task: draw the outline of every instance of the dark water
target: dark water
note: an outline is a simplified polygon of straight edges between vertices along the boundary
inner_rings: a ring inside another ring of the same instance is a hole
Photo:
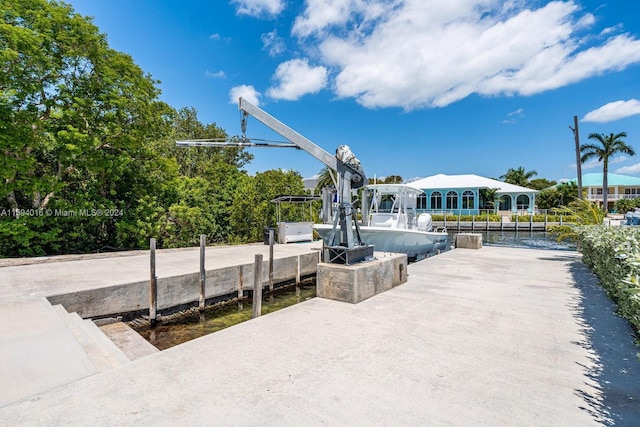
[[[511,231],[490,231],[486,232],[474,231],[474,233],[479,233],[483,235],[483,245],[492,246],[499,246],[521,248],[556,250],[576,250],[575,243],[566,241],[558,242],[555,236],[550,233],[544,232],[537,232],[521,231],[517,232]],[[454,232],[451,236],[451,241],[453,238]]]
[[[244,299],[241,309],[237,302],[233,302],[213,308],[208,308],[203,315],[196,310],[185,312],[183,316],[173,316],[178,318],[169,322],[162,322],[153,328],[147,325],[142,327],[132,326],[138,333],[159,349],[163,350],[182,343],[223,329],[251,319],[252,313],[252,299]],[[273,296],[265,295],[262,304],[262,316],[312,298],[316,296],[315,280],[303,282],[299,288],[299,293],[296,293],[295,286],[291,286],[286,289],[277,290]]]

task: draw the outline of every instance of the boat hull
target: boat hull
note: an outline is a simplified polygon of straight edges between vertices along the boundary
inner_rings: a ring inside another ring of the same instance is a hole
[[[374,245],[374,251],[402,253],[406,253],[408,258],[416,258],[441,250],[446,250],[448,237],[447,232],[428,232],[416,230],[398,229],[379,227],[360,226],[360,232],[363,242],[368,245]],[[323,240],[325,244],[329,244],[329,237],[333,227],[329,224],[314,224],[313,229],[316,230]]]

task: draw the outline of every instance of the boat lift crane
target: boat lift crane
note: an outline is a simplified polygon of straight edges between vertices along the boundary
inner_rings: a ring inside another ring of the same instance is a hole
[[[204,139],[177,141],[176,145],[186,147],[192,146],[219,147],[281,147],[302,149],[324,164],[331,170],[337,171],[339,177],[338,181],[339,191],[339,203],[337,212],[333,220],[333,228],[329,244],[323,243],[323,260],[327,262],[349,265],[373,258],[374,245],[366,245],[362,240],[358,223],[354,215],[351,201],[352,190],[360,188],[368,182],[359,161],[346,145],[338,146],[335,157],[266,112],[243,98],[239,98],[239,109],[242,113],[241,122],[242,137],[238,138],[221,140],[217,139]],[[250,115],[291,142],[289,143],[255,142],[246,136],[247,119]]]

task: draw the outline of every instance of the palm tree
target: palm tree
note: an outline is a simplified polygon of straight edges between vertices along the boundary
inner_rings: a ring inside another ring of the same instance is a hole
[[[578,236],[574,226],[595,225],[599,225],[603,223],[605,216],[605,212],[598,208],[596,204],[587,200],[581,199],[575,197],[570,206],[562,206],[555,213],[571,216],[573,225],[555,225],[549,227],[549,231],[556,236],[557,240],[560,241],[567,239],[576,241]]]
[[[509,169],[506,174],[500,177],[503,181],[508,183],[525,187],[529,186],[529,179],[538,174],[535,170],[529,171],[528,172],[521,166],[516,169],[510,168]]]
[[[321,170],[317,176],[318,180],[316,186],[316,191],[319,192],[323,187],[330,186],[336,186],[335,175],[335,171],[326,166]]]
[[[588,138],[599,142],[599,144],[595,143],[584,144],[580,147],[581,157],[581,163],[585,163],[588,159],[597,158],[603,165],[603,208],[605,212],[608,210],[608,171],[609,159],[617,154],[626,154],[631,156],[635,155],[635,151],[628,145],[625,142],[622,138],[628,137],[625,131],[617,134],[612,133],[608,135],[595,133],[591,133]]]

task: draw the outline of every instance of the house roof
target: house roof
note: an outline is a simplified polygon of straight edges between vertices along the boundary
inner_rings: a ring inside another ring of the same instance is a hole
[[[640,186],[640,178],[638,177],[624,175],[618,174],[608,173],[608,186]],[[582,175],[582,183],[583,187],[602,187],[603,183],[603,173],[590,173]],[[577,178],[574,178],[569,181],[577,181]]]
[[[407,185],[422,189],[456,189],[487,188],[497,188],[499,193],[538,193],[538,191],[533,189],[511,184],[496,180],[472,174],[460,175],[451,175],[439,174],[411,182]]]

